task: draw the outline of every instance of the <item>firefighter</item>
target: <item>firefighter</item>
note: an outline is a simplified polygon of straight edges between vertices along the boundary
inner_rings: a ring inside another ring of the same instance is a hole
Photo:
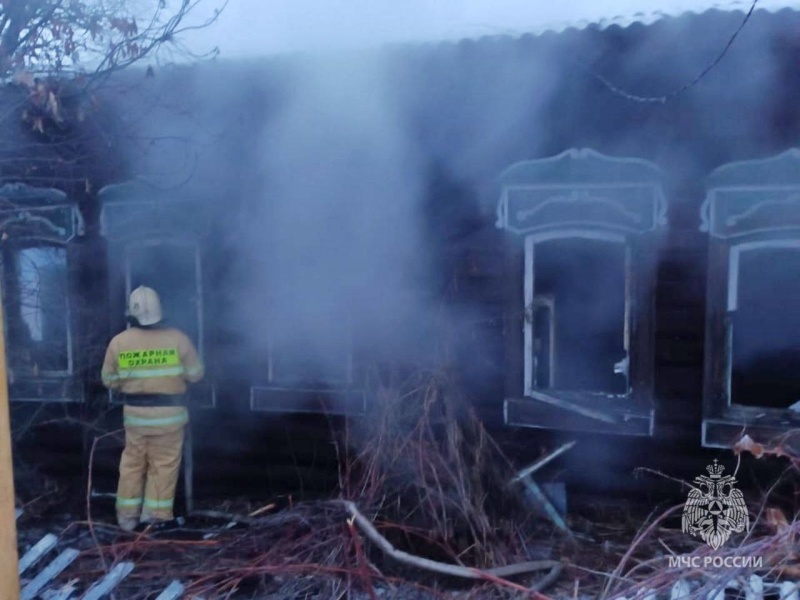
[[[102,381],[105,386],[120,393],[123,403],[123,421],[125,432],[125,444],[120,463],[120,474],[116,504],[117,520],[120,528],[131,531],[140,524],[172,520],[174,499],[182,453],[185,426],[188,422],[188,413],[184,400],[188,384],[202,380],[204,370],[192,342],[183,332],[163,325],[159,295],[152,289],[141,285],[130,294],[127,317],[131,327],[115,336],[108,345],[102,369]]]

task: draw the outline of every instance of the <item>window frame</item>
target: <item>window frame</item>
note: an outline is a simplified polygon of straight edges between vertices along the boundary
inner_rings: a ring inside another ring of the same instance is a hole
[[[102,206],[100,217],[101,233],[109,243],[109,290],[112,301],[111,308],[121,319],[131,287],[130,252],[133,248],[166,245],[191,246],[195,251],[196,298],[198,326],[198,339],[194,340],[199,356],[206,366],[206,373],[203,381],[192,385],[191,404],[192,408],[209,409],[216,408],[218,389],[216,378],[209,372],[206,339],[207,328],[205,322],[207,297],[204,282],[205,257],[202,241],[206,235],[210,222],[207,213],[196,211],[196,199],[170,190],[161,189],[143,181],[136,180],[106,186],[97,193]],[[110,337],[119,332],[119,327],[112,324],[121,322],[112,314],[109,333]],[[118,398],[109,390],[108,401],[113,404],[120,404]],[[187,214],[198,215],[198,218],[186,219]],[[196,392],[200,389],[204,390],[202,394]]]
[[[126,301],[132,291],[131,253],[138,249],[171,246],[189,248],[193,251],[194,257],[195,291],[196,304],[195,316],[198,324],[197,339],[192,342],[196,344],[198,356],[201,362],[206,366],[205,315],[203,279],[203,260],[200,244],[193,239],[179,236],[175,236],[168,239],[159,236],[151,235],[136,239],[128,238],[120,244],[119,258]],[[207,399],[200,402],[196,395],[192,395],[192,406],[205,409],[216,408],[217,402],[217,384],[213,379],[210,380],[207,366],[204,380],[206,383],[193,384],[194,387],[201,386],[207,388]],[[108,393],[109,402],[113,404],[121,403],[111,389]],[[129,323],[126,328],[131,328]]]
[[[78,378],[82,353],[80,347],[85,342],[73,298],[74,290],[73,269],[76,258],[71,251],[71,244],[74,239],[84,234],[84,222],[76,201],[69,198],[63,191],[52,188],[40,188],[17,182],[3,184],[0,188],[0,232],[4,238],[1,265],[3,284],[5,288],[8,269],[5,263],[9,260],[17,260],[17,253],[25,248],[46,247],[56,247],[64,249],[66,264],[66,286],[65,311],[67,343],[67,369],[39,371],[36,375],[14,373],[9,382],[9,397],[12,402],[68,403],[83,402],[85,391],[83,383]],[[2,320],[7,328],[11,314],[6,309]],[[7,306],[8,290],[4,289],[3,303]],[[11,288],[18,288],[20,283],[16,281],[11,284]]]
[[[525,254],[524,265],[524,309],[525,313],[523,338],[524,342],[524,373],[523,396],[532,397],[535,390],[549,390],[556,393],[559,388],[553,385],[554,375],[557,371],[557,363],[554,359],[557,340],[554,326],[550,345],[551,369],[550,384],[547,388],[533,386],[534,375],[533,346],[535,332],[532,314],[537,297],[534,290],[535,272],[535,246],[540,243],[554,240],[583,239],[623,245],[625,253],[625,277],[623,331],[623,348],[626,354],[625,358],[630,365],[630,338],[631,324],[632,280],[631,247],[624,235],[609,231],[576,228],[551,231],[526,235],[524,239]],[[630,373],[628,368],[625,373],[626,381],[626,392],[620,396],[631,395]],[[584,390],[588,392],[601,390]],[[551,319],[555,320],[555,313]]]
[[[610,157],[588,149],[570,149],[556,156],[517,163],[505,170],[500,179],[502,189],[497,210],[497,227],[506,230],[507,270],[507,306],[504,330],[507,342],[505,395],[503,407],[505,423],[509,426],[647,436],[653,435],[655,416],[654,380],[655,348],[655,277],[660,231],[666,224],[666,200],[662,188],[663,172],[653,164],[642,159]],[[614,366],[625,370],[627,385],[626,394],[533,387],[533,326],[530,322],[531,301],[535,301],[534,246],[541,241],[571,238],[606,241],[625,245],[625,304],[623,346],[626,356]]]
[[[34,380],[61,378],[69,378],[75,376],[75,354],[73,330],[74,323],[69,280],[70,264],[67,244],[53,239],[35,236],[8,240],[2,250],[2,262],[5,266],[6,260],[17,261],[21,253],[25,250],[41,248],[55,248],[63,251],[65,270],[64,274],[66,286],[64,301],[64,317],[66,325],[67,368],[57,370],[40,370],[38,376],[14,376],[21,379]],[[21,302],[19,274],[17,272],[12,284],[7,268],[3,267],[3,286],[8,286],[4,295],[4,327],[9,331],[9,304],[13,292],[16,302]]]
[[[707,195],[700,209],[700,231],[708,234],[709,254],[707,269],[704,364],[701,438],[703,447],[729,448],[745,434],[763,443],[797,427],[797,416],[787,409],[736,404],[732,402],[733,334],[730,308],[736,307],[741,281],[739,266],[742,254],[751,250],[765,248],[800,248],[800,178],[797,174],[800,169],[800,150],[793,148],[772,157],[730,163],[717,168],[708,176],[706,184]]]

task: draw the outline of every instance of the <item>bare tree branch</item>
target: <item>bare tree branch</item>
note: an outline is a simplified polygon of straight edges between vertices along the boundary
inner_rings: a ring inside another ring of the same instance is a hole
[[[188,19],[202,4],[217,0],[142,0],[138,2],[123,2],[104,0],[0,0],[0,77],[6,80],[28,73],[43,77],[100,76],[126,67],[154,53],[165,44],[177,44],[179,35],[188,31],[208,27],[216,20],[226,4],[224,0],[208,19],[196,25],[187,24]]]

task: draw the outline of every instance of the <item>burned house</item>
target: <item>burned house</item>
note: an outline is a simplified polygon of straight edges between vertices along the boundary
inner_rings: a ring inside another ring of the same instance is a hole
[[[331,414],[363,418],[371,409],[369,370],[376,361],[431,365],[444,355],[479,413],[505,430],[534,429],[625,436],[662,447],[729,447],[745,432],[762,441],[793,428],[800,391],[797,379],[796,305],[800,302],[794,272],[800,227],[800,112],[794,100],[800,85],[796,11],[755,11],[729,49],[720,54],[746,17],[741,11],[711,11],[641,22],[376,51],[323,59],[288,57],[244,64],[225,63],[166,69],[120,93],[108,92],[104,100],[127,115],[141,105],[134,123],[147,151],[129,157],[129,173],[96,194],[84,236],[74,204],[54,191],[26,191],[7,213],[21,248],[44,226],[48,250],[16,254],[36,263],[48,256],[61,271],[44,271],[34,285],[43,307],[67,267],[58,249],[80,236],[83,249],[74,268],[101,275],[109,300],[92,304],[96,318],[75,323],[21,315],[19,290],[31,283],[24,267],[4,253],[4,298],[10,347],[59,343],[60,364],[26,358],[37,367],[13,366],[15,400],[68,399],[100,407],[114,402],[99,384],[99,363],[70,380],[70,356],[97,357],[96,344],[122,328],[125,294],[143,282],[161,291],[167,315],[192,336],[210,370],[194,397],[200,453],[220,443],[213,433],[225,429],[242,443],[262,438],[276,415]],[[57,211],[59,220],[40,220],[35,211]],[[441,331],[447,330],[447,352],[441,352]]]

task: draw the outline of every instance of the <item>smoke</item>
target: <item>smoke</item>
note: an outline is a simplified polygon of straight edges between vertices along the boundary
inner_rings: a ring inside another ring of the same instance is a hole
[[[608,155],[639,157],[653,161],[665,171],[670,228],[679,232],[666,248],[655,302],[658,322],[656,395],[658,427],[697,428],[701,410],[707,252],[705,238],[697,231],[704,176],[725,162],[769,155],[797,142],[800,131],[795,98],[799,80],[792,51],[775,49],[780,30],[796,28],[798,16],[756,14],[722,61],[692,88],[664,104],[630,101],[597,80],[596,74],[634,95],[661,96],[688,83],[715,59],[741,21],[742,14],[712,13],[622,29],[570,31],[563,34],[274,60],[259,64],[221,63],[183,73],[159,71],[149,88],[157,88],[158,112],[140,90],[128,100],[147,149],[146,160],[132,160],[136,174],[158,174],[185,193],[208,203],[188,218],[216,218],[207,257],[216,269],[206,280],[207,294],[221,299],[205,313],[223,377],[261,383],[356,383],[358,366],[383,358],[421,362],[431,359],[442,281],[453,274],[439,254],[466,255],[465,230],[491,231],[497,198],[497,175],[517,161],[556,155],[568,148],[588,147]],[[446,317],[459,342],[460,372],[491,415],[501,416],[506,361],[502,315],[507,308],[506,265],[496,238],[471,240],[479,272],[473,282],[459,281],[460,305],[448,307]],[[589,312],[612,304],[619,292],[606,283],[621,278],[615,265],[592,271],[583,319],[573,330],[600,345],[602,332],[617,328],[618,311]],[[591,452],[564,457],[572,474],[600,486],[611,482],[608,465],[641,460],[642,454],[605,438],[591,441]],[[754,310],[751,324],[738,322],[737,360],[748,364],[771,355],[785,339],[774,315]],[[615,348],[586,353],[612,377],[613,364],[623,357]],[[762,277],[746,289],[760,306],[777,277]],[[565,288],[563,257],[554,256],[549,269]],[[564,356],[558,371],[576,380],[574,363]],[[671,314],[700,325],[691,332]],[[674,367],[698,376],[673,377]],[[431,185],[431,165],[437,165],[437,185]],[[762,338],[768,328],[776,340]]]
[[[304,382],[354,383],[359,366],[381,358],[430,364],[438,341],[436,327],[444,318],[469,346],[470,360],[498,368],[499,345],[475,326],[487,317],[479,305],[466,303],[442,313],[442,297],[458,261],[442,259],[452,241],[479,222],[492,229],[496,175],[511,162],[535,155],[538,138],[529,134],[556,78],[540,56],[502,44],[481,57],[469,46],[449,44],[425,48],[400,48],[218,64],[156,71],[156,78],[118,85],[114,99],[123,114],[131,173],[197,202],[198,212],[188,218],[211,223],[206,282],[208,331],[226,346],[216,354],[228,375],[277,385]],[[499,313],[489,315],[497,325]]]
[[[238,363],[254,363],[257,377],[282,379],[346,380],[353,376],[350,365],[384,350],[386,355],[414,359],[428,353],[443,271],[437,254],[480,218],[490,229],[497,197],[496,176],[514,162],[558,154],[569,147],[587,147],[615,156],[636,156],[654,161],[666,171],[671,228],[697,230],[704,175],[723,162],[769,154],[797,137],[796,117],[790,84],[782,85],[780,74],[791,67],[773,43],[797,18],[756,13],[724,57],[699,83],[663,104],[631,101],[600,82],[596,75],[635,95],[659,96],[681,88],[715,60],[744,15],[718,12],[664,20],[653,25],[481,41],[277,59],[258,66],[223,63],[193,72],[182,89],[171,72],[164,87],[175,102],[158,116],[146,115],[152,135],[204,141],[193,163],[184,151],[152,152],[142,171],[160,169],[180,181],[188,174],[193,192],[213,202],[212,214],[221,216],[219,241],[231,266],[209,280],[230,288],[221,317],[240,340]],[[469,359],[502,365],[501,351],[474,326],[479,319],[499,321],[504,306],[480,304],[492,290],[476,289],[475,300],[449,312],[454,328],[475,331]],[[681,276],[704,278],[705,254],[681,258]],[[701,311],[703,299],[701,292],[681,307],[682,298],[661,297],[660,305]],[[501,273],[505,265],[482,257],[489,275]],[[431,165],[437,165],[442,185],[435,189],[430,180]]]
[[[240,314],[251,345],[262,355],[273,356],[270,375],[277,380],[300,378],[326,381],[347,379],[349,356],[391,347],[396,351],[418,337],[419,317],[427,311],[418,283],[425,278],[426,251],[422,234],[423,165],[409,137],[382,53],[366,55],[344,54],[298,58],[290,77],[288,95],[262,131],[259,164],[261,187],[249,200],[249,221],[239,242],[242,261],[250,265],[248,301]]]

